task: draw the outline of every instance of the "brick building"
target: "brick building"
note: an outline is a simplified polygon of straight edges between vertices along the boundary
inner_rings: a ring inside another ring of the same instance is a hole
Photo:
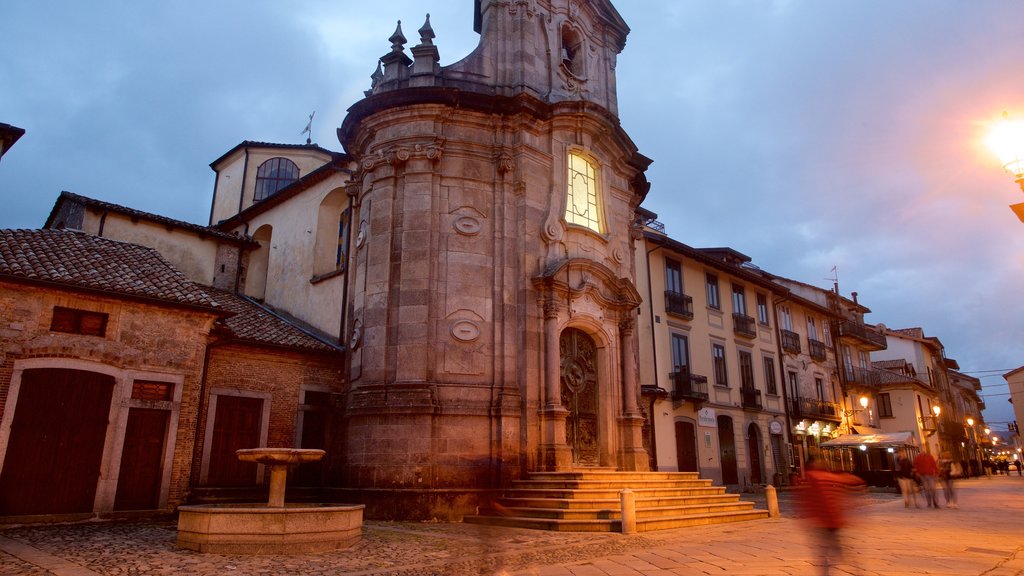
[[[262,470],[225,456],[238,448],[269,445],[322,447],[326,443],[327,407],[337,392],[341,362],[338,349],[248,299],[192,282],[153,249],[70,230],[0,231],[0,325],[3,331],[0,371],[0,516],[108,514],[134,510],[172,510],[200,485],[253,486],[262,480]],[[319,468],[301,472],[305,483],[322,483]]]

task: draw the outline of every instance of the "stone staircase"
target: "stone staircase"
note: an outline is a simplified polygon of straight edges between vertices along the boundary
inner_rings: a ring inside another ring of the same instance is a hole
[[[479,509],[477,515],[463,517],[465,523],[559,531],[598,532],[621,532],[621,490],[629,488],[635,495],[637,532],[768,518],[767,510],[755,509],[753,502],[740,501],[738,494],[727,494],[724,487],[712,485],[710,480],[700,478],[697,472],[620,472],[596,469],[561,472],[532,472],[528,479],[514,481],[503,497]]]

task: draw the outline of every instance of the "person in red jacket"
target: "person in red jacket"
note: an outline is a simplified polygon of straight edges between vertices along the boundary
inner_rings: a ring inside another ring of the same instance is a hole
[[[803,487],[800,492],[802,515],[807,518],[816,533],[822,559],[823,574],[828,575],[830,564],[834,564],[842,554],[840,530],[848,524],[849,493],[853,487],[860,487],[864,485],[863,480],[851,474],[839,472],[831,472],[822,463],[812,458],[807,461]]]
[[[928,452],[927,445],[924,450],[914,458],[914,471],[921,478],[922,488],[927,506],[933,508],[939,508],[937,498],[936,483],[939,470],[936,459]]]

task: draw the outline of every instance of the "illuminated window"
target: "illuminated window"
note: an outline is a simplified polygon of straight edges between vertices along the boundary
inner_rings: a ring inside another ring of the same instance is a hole
[[[570,153],[568,165],[568,198],[565,218],[568,223],[586,227],[596,232],[601,232],[596,173],[594,166],[587,160],[581,156]]]

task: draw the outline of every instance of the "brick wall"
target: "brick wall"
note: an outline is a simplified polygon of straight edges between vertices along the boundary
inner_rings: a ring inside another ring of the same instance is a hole
[[[141,374],[147,379],[172,381],[180,389],[178,401],[178,428],[173,438],[174,446],[168,502],[169,508],[180,502],[187,492],[191,452],[196,422],[196,408],[207,336],[216,317],[211,313],[85,294],[51,288],[12,283],[0,283],[0,419],[14,417],[7,413],[7,403],[15,368],[19,363],[33,367],[68,368],[102,371],[114,375],[122,395],[114,397],[113,404],[123,408],[131,389],[130,381]],[[105,336],[89,336],[50,331],[52,312],[55,306],[108,314]],[[119,452],[122,436],[115,435],[119,446],[104,446],[105,453]],[[117,486],[114,480],[100,486],[112,490]],[[124,422],[119,409],[115,414],[113,422]]]

